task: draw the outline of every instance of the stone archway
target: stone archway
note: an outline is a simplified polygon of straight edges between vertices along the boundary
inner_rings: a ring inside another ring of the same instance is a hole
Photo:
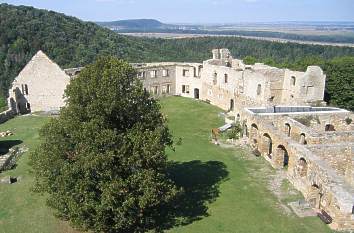
[[[256,139],[257,141],[258,135],[258,127],[254,122],[252,125],[251,123],[250,135],[250,139],[253,139],[251,140]]]
[[[320,209],[321,195],[322,197],[321,193],[320,186],[316,184],[313,184],[309,189],[307,197],[307,199],[309,203],[312,207],[316,209]]]
[[[277,149],[276,150],[274,161],[279,167],[287,168],[289,164],[289,155],[287,149],[282,145],[278,145]]]
[[[199,99],[200,98],[200,94],[198,93],[200,93],[198,88],[195,88],[194,91],[194,97],[195,99]]]
[[[272,155],[273,145],[272,139],[268,133],[264,133],[266,134],[263,134],[262,139],[262,143],[261,152],[263,155],[268,156],[268,158],[272,159]]]
[[[307,176],[308,166],[306,159],[302,157],[298,162],[297,167],[297,173],[298,173],[300,177],[305,177]]]
[[[300,138],[299,143],[305,145],[307,144],[306,136],[305,133],[301,133],[300,136]]]

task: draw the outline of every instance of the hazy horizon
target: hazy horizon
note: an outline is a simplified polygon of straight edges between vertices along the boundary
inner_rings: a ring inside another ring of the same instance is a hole
[[[267,23],[316,22],[344,22],[354,22],[354,1],[348,0],[299,0],[295,1],[281,0],[196,0],[192,1],[182,0],[170,2],[161,0],[152,0],[148,1],[140,0],[79,0],[71,1],[67,0],[57,1],[31,0],[19,0],[1,1],[0,3],[6,3],[16,5],[25,5],[60,12],[72,16],[77,17],[85,21],[96,21],[94,22],[125,20],[132,19],[155,19],[165,23],[184,24],[222,24],[255,23]]]

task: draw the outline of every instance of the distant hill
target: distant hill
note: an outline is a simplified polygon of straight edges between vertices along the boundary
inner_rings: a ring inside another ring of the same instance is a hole
[[[169,25],[160,22],[160,21],[153,19],[132,19],[130,20],[123,20],[108,22],[97,22],[99,25],[111,28],[122,29],[162,29],[167,27]]]
[[[262,23],[216,24],[205,25],[201,24],[166,24],[154,19],[134,19],[130,20],[124,20],[108,22],[97,22],[98,25],[108,28],[119,33],[162,33],[166,34],[197,35],[208,35],[231,36],[239,36],[259,38],[268,38],[295,41],[337,43],[354,45],[354,22],[288,22]]]

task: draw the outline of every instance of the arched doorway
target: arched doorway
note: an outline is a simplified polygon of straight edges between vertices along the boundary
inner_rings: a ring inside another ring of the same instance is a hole
[[[321,196],[322,196],[321,194],[319,185],[315,184],[314,184],[310,187],[307,198],[310,205],[314,208],[318,209],[320,208]]]
[[[288,137],[290,137],[291,133],[291,127],[289,123],[285,123],[285,132]]]
[[[300,137],[299,143],[304,145],[308,144],[307,143],[306,137],[304,133],[302,133],[301,132]]]
[[[196,88],[194,90],[194,97],[195,99],[199,99],[199,90],[200,89]]]
[[[300,177],[304,177],[307,176],[307,172],[308,168],[307,162],[304,158],[300,158],[299,162],[298,160],[297,170]]]
[[[280,167],[287,168],[289,164],[289,156],[288,152],[284,146],[283,145],[279,145],[277,148],[277,152],[276,154],[277,156],[276,161]]]
[[[229,110],[232,111],[234,110],[234,101],[232,98],[230,101],[230,106]]]
[[[265,133],[264,135],[263,133],[262,144],[262,153],[263,153],[271,159],[272,159],[272,149],[273,145],[272,144],[272,140],[269,134]]]
[[[251,126],[250,133],[250,138],[253,139],[257,139],[258,135],[258,127],[257,125],[253,123]]]

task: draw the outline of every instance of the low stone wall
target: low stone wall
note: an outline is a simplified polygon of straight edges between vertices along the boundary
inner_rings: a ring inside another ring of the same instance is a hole
[[[7,110],[5,111],[0,113],[0,124],[1,124],[14,117],[15,116],[15,112],[14,114],[13,110]]]
[[[21,149],[17,147],[13,148],[11,148],[8,153],[2,156],[0,156],[0,172],[10,169],[13,165],[13,161],[17,159],[15,158],[20,154],[22,153]]]

